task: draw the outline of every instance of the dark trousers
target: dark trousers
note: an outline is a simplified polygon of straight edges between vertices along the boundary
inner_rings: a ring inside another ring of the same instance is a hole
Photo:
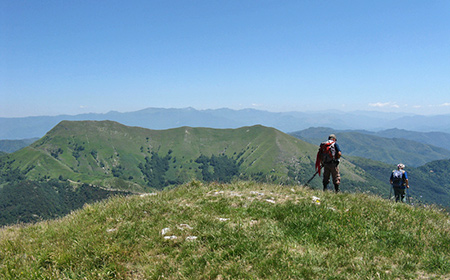
[[[406,202],[406,188],[402,187],[394,187],[394,193],[396,202],[402,201],[403,203]]]
[[[332,178],[335,189],[336,193],[340,191],[339,187],[340,185],[340,177],[339,168],[338,166],[339,162],[331,162],[329,163],[324,163],[323,165],[324,169],[323,176],[323,191],[327,190],[327,187],[330,181],[330,175]]]

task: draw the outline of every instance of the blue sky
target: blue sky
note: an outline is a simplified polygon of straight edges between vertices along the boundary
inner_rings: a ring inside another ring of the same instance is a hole
[[[290,1],[202,0],[94,1],[76,0],[32,1],[0,0],[0,117],[15,117],[116,111],[125,112],[143,109],[148,107],[212,109],[225,107],[233,109],[251,108],[275,112],[292,111],[312,111],[333,109],[343,111],[366,110],[423,114],[450,114],[450,1]]]

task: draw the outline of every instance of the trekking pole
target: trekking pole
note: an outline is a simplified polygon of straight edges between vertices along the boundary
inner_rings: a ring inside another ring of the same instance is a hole
[[[390,187],[391,185],[390,190],[389,200],[391,200],[392,196],[392,192],[393,186],[391,183]]]
[[[408,203],[409,204],[411,204],[409,190],[409,188],[406,188],[407,197]]]
[[[319,172],[321,170],[322,166],[320,166],[320,167],[314,174],[306,183],[305,186],[309,186],[308,185],[314,178]]]

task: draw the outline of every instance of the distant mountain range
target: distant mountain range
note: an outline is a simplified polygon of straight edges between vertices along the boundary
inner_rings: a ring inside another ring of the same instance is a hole
[[[320,127],[318,128],[311,128],[304,130],[291,133],[290,134],[300,139],[316,145],[326,140],[328,136],[332,133],[337,136],[339,145],[345,155],[362,157],[395,165],[401,162],[409,166],[417,167],[432,161],[450,158],[450,151],[447,143],[450,143],[450,134],[439,132],[417,132],[395,129],[385,130],[377,132],[373,132],[362,130],[358,131],[336,130],[329,128]]]
[[[292,132],[306,129],[310,127],[328,127],[341,130],[364,130],[377,131],[397,128],[410,131],[429,132],[433,131],[450,133],[450,115],[423,116],[419,115],[356,111],[347,113],[338,111],[310,112],[272,112],[250,109],[234,110],[230,109],[198,110],[191,108],[174,109],[156,108],[149,108],[139,111],[122,113],[113,111],[105,114],[88,114],[72,115],[42,116],[18,118],[0,118],[0,139],[21,139],[41,137],[56,125],[63,120],[109,120],[118,122],[128,126],[137,126],[152,129],[166,129],[184,126],[218,128],[237,128],[245,126],[261,125],[275,128],[284,132]]]

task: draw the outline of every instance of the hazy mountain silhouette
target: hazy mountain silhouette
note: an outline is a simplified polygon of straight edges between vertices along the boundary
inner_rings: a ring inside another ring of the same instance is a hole
[[[302,130],[311,127],[331,127],[335,129],[361,129],[377,131],[396,128],[422,132],[437,131],[450,133],[450,115],[426,116],[421,116],[406,114],[401,114],[357,111],[353,112],[326,111],[320,112],[273,112],[251,109],[234,110],[225,108],[221,109],[198,110],[191,108],[174,109],[170,108],[148,108],[138,111],[121,113],[114,111],[103,114],[85,114],[73,115],[41,116],[18,118],[0,118],[0,139],[20,139],[41,137],[62,120],[112,120],[130,126],[138,126],[151,129],[165,129],[185,126],[219,128],[236,128],[244,126],[250,126],[258,124],[278,129],[284,132],[290,132]]]

